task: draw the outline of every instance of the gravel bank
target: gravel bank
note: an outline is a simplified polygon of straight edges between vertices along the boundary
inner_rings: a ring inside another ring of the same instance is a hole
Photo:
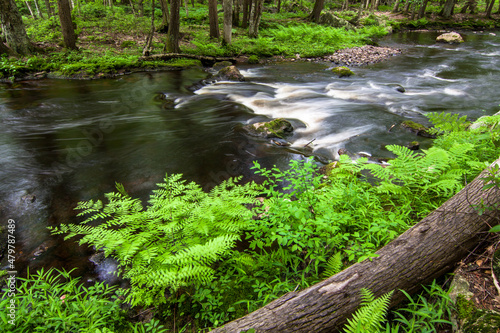
[[[337,64],[344,65],[357,66],[380,62],[389,58],[393,56],[401,54],[402,50],[386,47],[378,47],[368,45],[361,47],[357,47],[346,49],[340,50],[331,55],[323,57],[323,60],[333,62]]]

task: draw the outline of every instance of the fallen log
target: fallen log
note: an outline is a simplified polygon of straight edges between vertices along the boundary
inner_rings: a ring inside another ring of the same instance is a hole
[[[360,289],[366,288],[372,291],[376,297],[380,296],[395,289],[390,306],[395,305],[405,298],[400,289],[412,293],[418,291],[424,285],[448,272],[480,242],[481,234],[499,222],[500,212],[495,210],[489,215],[481,215],[471,206],[481,204],[491,205],[500,203],[500,190],[495,187],[483,191],[483,178],[488,174],[486,169],[481,174],[457,194],[421,221],[377,252],[380,257],[358,263],[331,277],[302,291],[289,293],[259,309],[212,331],[213,333],[246,331],[252,328],[257,332],[302,332],[329,333],[339,331],[347,320],[358,307],[360,303]],[[493,163],[500,164],[500,158]]]
[[[203,66],[212,67],[216,62],[228,61],[234,64],[237,62],[235,58],[227,57],[218,57],[198,55],[189,54],[173,53],[168,53],[164,54],[158,54],[140,57],[138,61],[148,61],[167,60],[184,58],[200,60]]]

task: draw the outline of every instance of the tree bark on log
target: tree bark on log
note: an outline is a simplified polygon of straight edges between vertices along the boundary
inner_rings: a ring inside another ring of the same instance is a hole
[[[392,290],[396,290],[391,300],[391,306],[395,305],[405,298],[400,289],[412,293],[416,292],[424,285],[448,272],[479,243],[482,233],[499,222],[500,212],[495,210],[489,215],[480,216],[472,206],[480,204],[482,199],[485,205],[500,204],[500,190],[495,187],[483,191],[483,178],[488,174],[486,169],[471,183],[420,222],[377,252],[380,257],[358,263],[327,279],[300,292],[292,292],[245,316],[212,331],[214,333],[228,332],[235,333],[254,328],[256,333],[267,332],[306,332],[329,333],[339,331],[360,303],[360,289],[365,288],[370,290],[378,297]],[[500,164],[500,159],[493,164]]]

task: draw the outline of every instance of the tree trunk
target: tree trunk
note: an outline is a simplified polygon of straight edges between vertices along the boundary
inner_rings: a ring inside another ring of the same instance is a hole
[[[145,56],[149,56],[151,49],[152,40],[154,36],[155,31],[154,20],[154,10],[155,2],[156,1],[152,0],[151,23],[151,30],[146,39],[145,46],[144,46],[142,55]]]
[[[34,0],[35,5],[37,12],[38,16],[42,19],[44,19],[43,14],[40,10],[40,9],[39,5],[38,0]]]
[[[25,3],[33,19],[36,19],[36,16],[35,16],[33,11],[28,1],[25,1]]]
[[[217,0],[208,0],[209,17],[210,33],[210,38],[214,38],[218,39],[220,36],[219,28],[218,23],[217,4]]]
[[[162,22],[160,26],[157,30],[157,31],[162,33],[166,33],[168,32],[169,20],[169,11],[168,4],[166,0],[159,0],[162,12]]]
[[[34,49],[34,47],[27,36],[25,28],[20,14],[14,0],[0,0],[0,19],[2,26],[2,30],[5,36],[6,42],[12,51],[18,54],[25,55],[30,54]]]
[[[421,4],[418,16],[419,19],[423,18],[425,15],[426,8],[428,4],[428,0],[423,0],[423,3]]]
[[[485,16],[487,18],[491,18],[491,14],[495,1],[496,0],[491,0],[489,6],[487,8]]]
[[[344,0],[341,10],[343,11],[347,11],[349,7],[349,0]]]
[[[312,11],[308,17],[309,20],[313,22],[318,23],[322,11],[324,7],[325,0],[316,0]]]
[[[223,0],[224,21],[223,30],[223,39],[224,43],[229,44],[231,44],[232,30],[232,4],[233,0]]]
[[[50,0],[45,0],[45,4],[47,11],[48,17],[52,17],[54,14],[53,8],[52,7],[50,3]]]
[[[399,6],[401,2],[401,0],[396,0],[392,11],[393,13],[397,13],[399,10]]]
[[[456,0],[446,0],[446,1],[442,10],[440,13],[440,15],[444,18],[450,18],[453,14],[455,4]]]
[[[257,38],[259,33],[259,26],[262,14],[263,0],[253,0],[252,2],[252,6],[250,12],[249,37],[253,38]]]
[[[469,9],[469,13],[473,14],[475,11],[476,5],[476,1],[478,0],[467,0],[465,4],[462,8],[460,12],[460,13],[465,14]]]
[[[233,10],[232,25],[236,27],[238,27],[240,22],[239,21],[240,12],[241,4],[242,1],[240,0],[233,0]]]
[[[167,38],[167,42],[165,46],[165,51],[172,53],[180,53],[179,41],[180,19],[180,12],[181,0],[170,0],[170,13],[171,13]]]
[[[77,49],[76,44],[76,35],[74,30],[74,26],[73,22],[71,18],[71,11],[70,6],[68,0],[58,0],[59,17],[62,31],[64,44],[66,48],[73,49]]]
[[[403,14],[408,14],[410,6],[411,6],[412,2],[408,1],[405,4],[403,11]]]
[[[249,24],[250,10],[252,1],[250,0],[243,0],[243,14],[242,23],[241,27],[245,29],[247,28]]]
[[[448,272],[479,243],[482,234],[500,221],[500,210],[492,211],[491,215],[479,215],[472,205],[479,205],[482,199],[489,206],[500,203],[500,189],[493,187],[483,192],[483,182],[480,178],[486,176],[488,172],[484,171],[475,180],[413,227],[378,251],[379,257],[358,263],[327,279],[300,292],[291,292],[272,302],[262,308],[212,331],[213,333],[228,332],[239,332],[253,328],[257,332],[304,333],[308,332],[325,333],[337,332],[360,304],[360,288],[368,288],[378,297],[392,290],[396,291],[391,300],[392,307],[401,301],[406,297],[398,290],[405,290],[411,294],[417,291],[424,285]],[[500,164],[500,158],[494,163]]]

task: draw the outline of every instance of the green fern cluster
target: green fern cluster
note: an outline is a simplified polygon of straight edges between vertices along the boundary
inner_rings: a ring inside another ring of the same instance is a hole
[[[349,319],[344,329],[344,333],[378,333],[382,331],[382,322],[385,321],[385,317],[389,308],[390,301],[393,291],[383,295],[379,298],[375,298],[373,293],[367,289],[361,289],[360,292],[362,296],[362,302],[360,307],[354,314],[352,319]]]
[[[443,113],[432,112],[426,114],[427,118],[434,124],[434,129],[433,129],[435,133],[442,133],[458,131],[462,131],[466,129],[471,123],[467,120],[467,116],[463,116],[461,117],[457,114],[447,113]]]
[[[82,236],[78,243],[92,245],[98,250],[103,250],[105,255],[114,257],[118,260],[124,278],[129,279],[132,285],[126,300],[135,305],[144,305],[159,304],[165,301],[165,294],[192,283],[209,281],[213,276],[212,264],[228,253],[249,223],[252,217],[252,212],[244,206],[252,203],[257,193],[255,184],[236,185],[236,180],[231,179],[214,188],[210,193],[205,193],[198,184],[181,181],[181,175],[166,176],[163,183],[157,184],[159,188],[153,192],[146,208],[140,201],[129,196],[121,185],[117,185],[118,192],[106,194],[108,204],[103,204],[101,200],[82,202],[75,208],[82,211],[79,216],[88,215],[87,219],[80,224],[61,225],[51,231],[55,234],[67,234],[66,239],[77,236]],[[99,221],[97,225],[90,225],[94,221]]]

